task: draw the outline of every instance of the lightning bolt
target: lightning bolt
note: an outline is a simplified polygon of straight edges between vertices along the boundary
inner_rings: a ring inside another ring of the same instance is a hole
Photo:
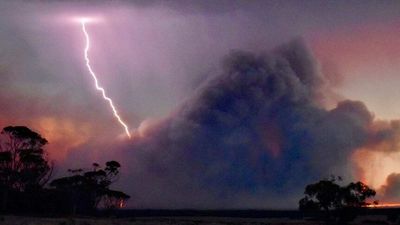
[[[112,99],[107,96],[103,87],[99,86],[98,80],[95,73],[92,68],[90,64],[90,60],[88,54],[90,46],[90,38],[85,25],[87,21],[88,20],[82,20],[80,21],[82,26],[82,31],[85,37],[86,43],[86,45],[84,51],[84,57],[86,62],[86,66],[94,81],[96,89],[101,92],[103,97],[109,104],[112,110],[114,115],[119,123],[121,124],[125,131],[125,132],[130,139],[131,137],[128,127],[119,115],[117,110],[113,103]]]

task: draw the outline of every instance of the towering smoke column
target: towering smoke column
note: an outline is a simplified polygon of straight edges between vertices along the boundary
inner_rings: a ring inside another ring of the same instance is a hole
[[[328,110],[321,104],[326,88],[323,77],[319,72],[317,64],[307,47],[302,41],[295,41],[266,54],[255,54],[247,52],[234,52],[224,59],[222,72],[207,81],[171,115],[160,122],[151,124],[143,123],[138,129],[137,136],[130,144],[123,146],[121,162],[125,166],[123,170],[125,190],[135,196],[135,207],[218,208],[234,208],[295,207],[304,190],[305,185],[333,174],[353,179],[350,159],[354,149],[363,146],[369,138],[369,127],[374,118],[362,102],[347,100],[339,103],[335,108]],[[113,150],[113,157],[119,154]]]
[[[312,54],[302,41],[294,41],[267,53],[260,54],[238,51],[234,52],[224,59],[222,71],[206,81],[182,104],[167,117],[160,121],[144,121],[133,134],[134,138],[130,142],[112,143],[109,147],[118,151],[101,151],[105,160],[112,158],[120,161],[123,166],[121,188],[134,197],[133,207],[154,208],[258,208],[296,207],[306,185],[333,174],[344,177],[346,182],[360,179],[358,165],[353,163],[352,157],[358,149],[389,151],[388,147],[397,148],[400,138],[400,125],[395,122],[379,126],[365,105],[359,101],[345,100],[337,103],[334,108],[328,109],[322,104],[330,90]],[[392,175],[385,190],[385,195],[391,197],[400,180],[400,176]]]
[[[96,89],[100,91],[101,92],[103,97],[109,104],[112,110],[114,115],[119,123],[123,126],[125,132],[130,139],[131,137],[128,127],[124,121],[121,118],[113,103],[112,99],[107,96],[103,87],[99,86],[97,78],[95,73],[91,67],[89,58],[88,54],[90,46],[90,40],[89,35],[86,29],[86,24],[89,20],[85,18],[84,19],[80,19],[80,20],[82,27],[82,31],[84,34],[86,42],[86,45],[84,51],[84,57],[86,62],[86,66],[89,72],[94,80]]]

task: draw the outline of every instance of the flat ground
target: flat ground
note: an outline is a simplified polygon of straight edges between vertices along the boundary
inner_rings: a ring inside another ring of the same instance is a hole
[[[120,218],[122,219],[114,218],[61,218],[45,218],[31,217],[9,216],[4,216],[0,218],[0,225],[243,225],[296,225],[320,225],[324,224],[323,222],[299,220],[293,220],[281,218],[277,219],[260,218],[232,218],[210,217],[159,217],[143,218],[145,217],[137,218]],[[361,224],[378,224],[382,225],[391,223],[386,222],[386,217],[376,216],[368,217],[364,217],[356,219],[352,224],[356,225]]]

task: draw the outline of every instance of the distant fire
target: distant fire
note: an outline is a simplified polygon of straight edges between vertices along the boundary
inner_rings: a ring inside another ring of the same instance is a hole
[[[359,149],[354,152],[352,156],[352,160],[354,164],[358,169],[356,172],[356,177],[370,186],[377,190],[386,184],[386,180],[389,175],[393,173],[397,173],[400,169],[400,165],[397,163],[400,159],[400,153],[396,152],[392,152],[389,154],[387,149],[383,148],[382,149],[376,148],[371,149]]]
[[[125,201],[122,199],[119,200],[118,208],[122,209],[123,208],[125,207]]]
[[[400,208],[400,203],[380,203],[378,204],[370,204],[365,207],[372,208]]]

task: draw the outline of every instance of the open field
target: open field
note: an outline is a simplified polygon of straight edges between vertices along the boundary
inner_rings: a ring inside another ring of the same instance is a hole
[[[0,223],[2,225],[170,225],[174,224],[179,225],[237,225],[241,224],[250,225],[285,224],[308,224],[312,225],[323,224],[318,222],[311,222],[296,220],[284,219],[246,218],[230,218],[208,217],[175,217],[129,218],[120,218],[118,219],[106,218],[45,218],[29,217],[9,216],[5,216]]]
[[[295,225],[313,225],[326,224],[318,221],[296,220],[283,218],[234,218],[212,217],[155,217],[125,218],[47,218],[33,217],[11,216],[2,216],[0,222],[1,225],[284,225],[288,224]],[[391,223],[387,221],[385,216],[361,216],[352,222],[353,225],[366,224],[372,225],[373,224],[381,225],[386,224],[399,224],[397,223]]]

